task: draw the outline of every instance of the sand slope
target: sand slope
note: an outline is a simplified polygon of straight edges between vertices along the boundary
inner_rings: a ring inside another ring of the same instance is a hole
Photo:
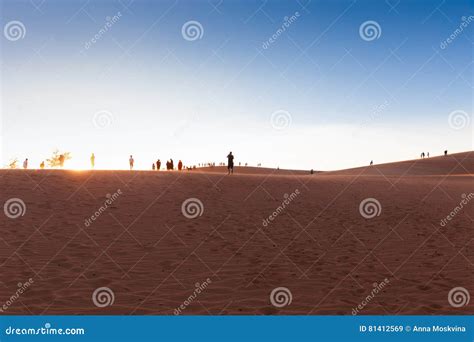
[[[311,175],[274,174],[270,172],[235,174],[213,172],[43,171],[0,171],[0,199],[2,203],[12,198],[20,198],[26,205],[26,214],[15,219],[0,214],[0,304],[6,303],[18,288],[17,284],[32,278],[35,282],[4,311],[8,314],[170,314],[182,304],[182,314],[349,314],[371,294],[373,286],[387,280],[387,285],[365,304],[359,314],[473,314],[473,301],[457,309],[448,303],[448,292],[455,287],[464,287],[473,295],[473,200],[461,210],[443,227],[439,222],[462,201],[462,194],[473,192],[474,152],[450,156]],[[98,287],[109,287],[114,293],[114,305],[101,308],[93,304],[92,294]],[[181,205],[188,198],[198,198],[203,204],[203,214],[191,220],[183,215]],[[381,205],[380,215],[370,219],[363,218],[358,207],[365,198],[375,198]],[[289,288],[292,296],[291,304],[281,307],[272,306],[269,295],[277,287]],[[83,222],[103,206],[107,194],[115,194],[119,188],[122,193],[89,227]],[[187,299],[195,292],[196,282],[200,286],[209,278],[211,283],[192,300]],[[286,195],[294,194],[284,210],[278,210]],[[276,211],[281,211],[269,224],[263,225],[263,220]]]
[[[457,175],[474,174],[474,152],[466,152],[462,153],[450,154],[446,156],[437,156],[428,158],[404,161],[400,162],[376,165],[373,167],[369,166],[344,170],[327,172],[331,174],[341,174],[348,175],[359,174],[362,172],[363,175],[396,175],[400,176],[411,175]]]

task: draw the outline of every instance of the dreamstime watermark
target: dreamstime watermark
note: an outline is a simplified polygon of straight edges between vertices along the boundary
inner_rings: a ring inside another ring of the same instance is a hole
[[[448,121],[450,127],[455,130],[460,130],[465,128],[469,126],[470,124],[470,117],[468,113],[464,111],[460,110],[455,110],[449,114]]]
[[[194,115],[181,121],[180,123],[173,132],[172,135],[175,138],[179,137],[184,134],[185,131],[190,130],[190,127],[196,120],[197,115],[195,113]]]
[[[467,194],[463,194],[461,195],[462,199],[458,205],[444,218],[440,220],[440,226],[445,227],[448,223],[448,221],[450,221],[474,198],[474,193],[471,193]]]
[[[280,131],[289,128],[292,122],[292,117],[290,113],[288,111],[280,109],[272,113],[270,119],[271,125],[275,130],[279,130]]]
[[[102,308],[105,307],[113,305],[115,298],[114,292],[109,288],[107,287],[99,287],[93,292],[92,296],[92,300],[95,306]]]
[[[296,189],[295,191],[290,194],[284,194],[284,199],[281,204],[276,208],[268,218],[263,219],[262,226],[266,227],[277,217],[284,211],[287,207],[300,193],[299,189]]]
[[[115,23],[119,21],[119,20],[122,16],[121,12],[120,11],[112,17],[108,16],[106,17],[106,21],[102,28],[88,41],[84,43],[84,47],[86,51],[87,50],[101,39]]]
[[[182,36],[185,40],[190,41],[195,41],[199,39],[202,39],[204,34],[204,29],[201,23],[197,21],[193,20],[184,23],[181,30]]]
[[[23,294],[34,282],[32,278],[30,278],[24,283],[19,282],[18,285],[17,283],[18,288],[14,294],[0,307],[0,312],[4,312],[20,298],[21,294]]]
[[[122,193],[121,189],[118,189],[115,193],[106,195],[106,200],[105,200],[103,205],[99,207],[97,211],[92,215],[89,218],[85,219],[84,224],[87,228],[88,227],[108,208],[113,204]]]
[[[381,104],[377,105],[373,107],[372,111],[370,113],[369,117],[369,121],[374,121],[379,119],[384,111],[386,111],[389,105],[390,104],[388,100],[386,100]]]
[[[204,282],[195,284],[195,288],[193,292],[179,307],[174,310],[174,315],[180,315],[182,312],[184,310],[197,298],[199,294],[201,294],[212,282],[210,278],[207,278]]]
[[[183,216],[184,216],[189,219],[193,219],[203,215],[204,210],[204,206],[202,202],[199,199],[195,198],[187,198],[182,204],[181,209]]]
[[[272,305],[279,308],[287,306],[291,304],[292,302],[293,297],[291,292],[288,288],[284,287],[277,287],[271,291],[270,297],[270,301]]]
[[[458,308],[468,305],[470,301],[470,295],[467,289],[463,287],[454,287],[449,291],[448,296],[448,300],[449,304],[453,307]]]
[[[359,211],[361,215],[362,216],[367,219],[371,219],[375,217],[380,215],[382,211],[382,207],[380,203],[377,199],[373,198],[367,198],[363,200],[362,200],[359,206]]]
[[[472,21],[474,21],[474,15],[473,17],[472,15],[468,17],[464,16],[461,19],[461,23],[458,28],[451,33],[448,38],[447,38],[443,41],[440,44],[440,48],[444,50],[450,44],[465,30]]]
[[[274,43],[286,30],[287,29],[300,17],[300,13],[298,11],[289,17],[287,16],[284,17],[284,21],[280,28],[277,29],[266,41],[262,43],[262,48],[264,49],[268,49],[270,45]]]
[[[9,198],[4,204],[4,212],[5,214],[8,218],[15,219],[21,216],[24,216],[26,212],[26,206],[23,200],[19,198]]]
[[[114,121],[114,115],[110,111],[104,110],[100,110],[94,114],[93,121],[94,126],[101,129],[111,125]]]
[[[4,27],[4,35],[7,40],[12,41],[16,41],[25,38],[26,34],[26,29],[24,24],[20,21],[15,20],[7,23]]]
[[[366,41],[372,41],[380,38],[382,33],[382,30],[380,26],[376,21],[371,20],[367,21],[366,21],[360,25],[359,30],[359,34],[362,39]]]
[[[379,283],[375,282],[373,285],[373,288],[369,294],[363,299],[361,303],[356,306],[358,307],[353,308],[352,311],[352,315],[356,315],[362,310],[374,299],[376,295],[382,291],[389,283],[389,279],[385,278],[384,280]]]
[[[21,328],[9,326],[9,327],[5,329],[5,334],[8,335],[85,335],[85,328],[53,328],[50,323],[44,323],[44,327],[36,328]]]
[[[359,131],[360,130],[365,126],[372,122],[376,121],[380,119],[382,115],[382,113],[386,111],[390,104],[389,100],[385,100],[382,104],[377,105],[372,108],[369,115],[369,119],[368,119],[363,122],[354,130],[353,135],[356,136]]]

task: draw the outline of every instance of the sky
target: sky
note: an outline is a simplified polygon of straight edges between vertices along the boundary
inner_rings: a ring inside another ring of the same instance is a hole
[[[36,167],[56,149],[71,152],[73,158],[66,165],[71,168],[89,168],[89,155],[95,152],[97,169],[127,169],[129,154],[134,156],[136,168],[148,170],[158,157],[163,162],[170,158],[192,165],[204,162],[225,162],[228,151],[233,151],[236,163],[295,169],[331,170],[366,165],[372,160],[377,163],[418,158],[423,151],[438,156],[445,150],[457,152],[473,150],[473,73],[474,11],[468,0],[434,1],[294,0],[290,1],[212,0],[177,1],[117,0],[5,0],[1,2],[0,17],[3,34],[0,38],[1,74],[0,154],[2,167],[15,157],[21,162],[29,157],[30,167]]]

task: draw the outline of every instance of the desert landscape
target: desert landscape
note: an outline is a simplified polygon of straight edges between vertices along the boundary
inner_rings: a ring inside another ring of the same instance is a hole
[[[192,171],[128,171],[0,170],[0,199],[5,205],[0,220],[0,306],[3,314],[175,315],[263,315],[285,314],[294,315],[445,314],[452,315],[473,313],[473,302],[458,307],[449,304],[448,297],[452,288],[463,287],[473,293],[473,202],[474,151],[331,172],[292,171],[250,167],[236,167],[234,175],[228,175],[225,167],[204,168]],[[8,208],[7,201],[18,198],[25,205]],[[15,297],[20,287],[23,293]]]

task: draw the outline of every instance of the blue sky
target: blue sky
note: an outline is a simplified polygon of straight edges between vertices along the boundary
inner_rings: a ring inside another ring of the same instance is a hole
[[[73,152],[72,167],[86,167],[90,153],[96,152],[98,168],[127,168],[128,155],[134,154],[138,168],[149,169],[153,160],[182,159],[186,165],[209,161],[222,162],[230,149],[235,152],[237,162],[260,163],[268,167],[333,169],[404,159],[416,158],[423,151],[438,155],[444,150],[463,151],[472,149],[473,30],[474,12],[468,1],[302,1],[141,1],[137,0],[107,1],[8,1],[2,1],[1,22],[3,29],[12,21],[22,22],[26,32],[22,39],[9,40],[5,32],[1,38],[2,86],[2,165],[15,156],[21,161],[28,156],[35,167],[56,148]],[[197,21],[202,28],[202,36],[195,40],[184,39],[181,27],[190,21]],[[376,23],[377,39],[361,36],[360,26],[369,21]],[[99,32],[115,16],[119,16],[104,33]],[[294,16],[292,22],[281,32],[285,19]],[[266,47],[262,47],[273,35],[275,39]],[[468,25],[456,33],[464,21]],[[454,33],[452,41],[441,46]]]

